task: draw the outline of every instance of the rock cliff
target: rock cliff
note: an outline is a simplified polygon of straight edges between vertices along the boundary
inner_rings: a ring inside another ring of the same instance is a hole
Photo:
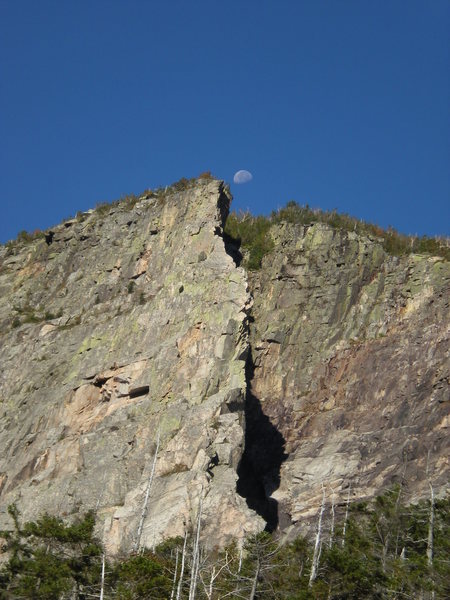
[[[248,352],[247,311],[251,301],[244,269],[237,268],[225,249],[221,228],[231,198],[221,182],[207,181],[185,191],[142,199],[131,207],[124,203],[85,215],[56,227],[43,239],[15,248],[13,252],[2,249],[1,292],[2,343],[1,348],[1,460],[0,465],[2,516],[8,504],[16,501],[26,520],[44,511],[65,515],[88,509],[97,511],[107,549],[112,553],[134,547],[158,438],[160,446],[140,543],[148,547],[168,536],[181,535],[195,520],[201,495],[206,537],[221,542],[261,529],[263,520],[247,508],[245,500],[236,494],[236,472],[243,450],[244,435],[245,363]]]
[[[404,499],[415,501],[429,495],[429,482],[443,494],[448,483],[449,374],[449,307],[450,264],[442,258],[419,255],[398,258],[385,254],[379,241],[318,223],[310,226],[283,224],[271,229],[275,249],[263,262],[263,268],[250,276],[250,285],[254,299],[250,340],[252,356],[248,413],[247,447],[243,462],[244,472],[257,473],[263,484],[257,497],[250,488],[247,493],[258,506],[268,494],[278,503],[279,523],[283,529],[298,531],[319,510],[324,490],[327,503],[344,504],[347,499],[368,498],[395,484],[402,485]],[[262,442],[254,424],[262,417],[272,443],[272,449]]]
[[[264,259],[261,271],[247,273],[239,264],[239,249],[222,235],[231,197],[223,182],[206,179],[184,186],[85,213],[46,232],[45,238],[0,247],[0,450],[0,529],[9,526],[6,507],[14,501],[27,520],[45,511],[64,516],[94,509],[106,547],[111,554],[153,544],[193,527],[201,506],[203,538],[213,546],[264,529],[296,530],[316,514],[322,498],[322,485],[336,504],[373,495],[397,481],[411,500],[427,494],[429,480],[443,494],[448,478],[448,405],[449,263],[440,258],[414,254],[400,259],[386,255],[378,240],[316,224],[310,226],[283,224],[271,228],[274,251]]]

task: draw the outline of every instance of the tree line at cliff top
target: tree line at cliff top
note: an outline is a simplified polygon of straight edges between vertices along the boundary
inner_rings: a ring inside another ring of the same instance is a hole
[[[225,233],[241,244],[246,253],[244,265],[251,270],[258,270],[261,266],[262,258],[273,249],[274,244],[269,232],[271,226],[284,222],[305,225],[324,223],[336,229],[340,229],[379,238],[386,252],[391,255],[400,256],[414,253],[435,255],[450,260],[450,239],[442,236],[418,236],[401,234],[392,227],[384,229],[379,226],[334,210],[328,211],[313,209],[307,204],[301,205],[292,200],[287,203],[285,207],[272,212],[270,216],[256,216],[248,212],[233,212],[228,216],[225,228]],[[216,179],[208,170],[196,177],[192,178],[182,178],[169,186],[146,190],[139,195],[129,194],[111,202],[101,202],[97,204],[95,211],[99,216],[105,216],[113,206],[123,205],[130,210],[139,200],[152,197],[162,198],[168,193],[183,192],[193,188],[199,180],[206,181]],[[18,233],[17,239],[6,243],[10,250],[19,242],[27,243],[44,237],[44,232],[38,229],[31,233],[24,230]],[[86,213],[77,213],[75,219],[83,219]]]
[[[300,205],[294,201],[289,201],[285,207],[272,212],[270,216],[255,216],[248,212],[231,213],[226,221],[225,232],[231,238],[238,241],[246,252],[245,265],[249,270],[256,270],[260,268],[264,256],[272,251],[274,247],[274,243],[270,233],[272,226],[282,223],[309,225],[316,223],[324,223],[335,229],[355,232],[361,235],[366,235],[379,239],[385,251],[390,255],[399,256],[415,253],[422,254],[428,254],[450,260],[450,239],[442,237],[414,236],[399,233],[391,227],[385,230],[378,226],[336,211],[326,211],[311,208],[307,205]]]
[[[325,498],[316,520],[314,540],[304,537],[282,544],[266,532],[247,538],[244,545],[232,544],[227,548],[208,552],[197,546],[198,538],[193,531],[184,538],[170,539],[153,549],[141,549],[128,555],[110,559],[94,534],[95,520],[92,512],[67,524],[57,517],[45,515],[34,522],[20,524],[20,514],[15,506],[8,507],[12,523],[11,531],[1,532],[9,559],[0,570],[0,599],[74,600],[101,599],[222,600],[234,598],[267,600],[286,599],[294,600],[421,599],[439,600],[450,597],[449,561],[450,557],[450,499],[433,499],[408,507],[402,501],[402,488],[398,486],[370,502],[342,503],[339,507]]]

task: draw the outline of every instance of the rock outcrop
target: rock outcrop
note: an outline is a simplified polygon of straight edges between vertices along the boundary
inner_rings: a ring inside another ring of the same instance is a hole
[[[45,238],[0,248],[0,529],[11,525],[5,510],[14,501],[26,520],[46,511],[64,516],[95,509],[100,532],[110,555],[155,543],[193,528],[202,505],[202,534],[206,544],[219,545],[264,529],[294,532],[316,515],[324,488],[329,502],[370,497],[395,482],[402,484],[407,500],[427,496],[429,482],[442,494],[448,481],[449,263],[440,258],[419,255],[397,258],[386,255],[379,241],[322,225],[273,225],[274,251],[264,259],[261,271],[248,273],[236,264],[236,250],[224,243],[223,228],[231,200],[226,186],[217,180],[199,180],[180,191],[174,189],[82,214],[46,232]]]
[[[379,241],[319,224],[307,226],[285,224],[271,229],[276,248],[250,280],[254,299],[251,339],[253,365],[251,387],[255,414],[267,416],[278,436],[272,436],[273,453],[255,432],[249,432],[249,442],[245,457],[247,471],[258,471],[266,493],[278,502],[280,526],[297,530],[319,511],[324,487],[327,503],[344,504],[349,495],[352,500],[369,498],[394,484],[402,485],[404,500],[413,501],[429,496],[429,482],[443,494],[448,484],[449,462],[449,342],[450,264],[442,258],[416,255],[399,258],[386,255]],[[278,458],[271,463],[270,454]]]
[[[244,438],[245,363],[248,351],[247,312],[251,300],[244,270],[236,267],[222,240],[222,226],[231,199],[224,185],[216,181],[199,182],[191,189],[143,199],[131,207],[124,203],[87,214],[54,228],[48,239],[17,247],[10,255],[2,247],[0,312],[2,321],[0,400],[1,493],[2,521],[4,527],[6,505],[16,502],[26,520],[46,511],[62,515],[93,509],[97,512],[109,553],[131,549],[135,543],[158,437],[160,445],[140,543],[148,547],[169,536],[182,535],[195,521],[201,495],[205,539],[220,543],[261,529],[265,525],[236,492],[236,471],[242,455]]]

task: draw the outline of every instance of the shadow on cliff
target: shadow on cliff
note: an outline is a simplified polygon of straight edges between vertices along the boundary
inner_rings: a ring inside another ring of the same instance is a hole
[[[245,410],[246,427],[245,432],[245,449],[238,470],[237,492],[246,499],[247,505],[266,520],[266,531],[271,532],[275,531],[279,525],[278,502],[269,496],[280,486],[280,471],[281,465],[288,456],[285,452],[285,441],[282,435],[263,412],[260,401],[251,391],[251,384],[254,373],[254,368],[250,350],[246,365],[247,391]]]
[[[242,261],[243,257],[242,253],[240,251],[240,247],[241,243],[240,240],[236,239],[232,237],[224,231],[222,235],[224,243],[226,253],[231,256],[236,266],[239,267]]]

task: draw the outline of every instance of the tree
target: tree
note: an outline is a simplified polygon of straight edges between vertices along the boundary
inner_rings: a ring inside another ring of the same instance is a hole
[[[103,550],[93,534],[95,522],[93,513],[89,513],[67,525],[63,523],[62,519],[45,514],[36,521],[20,526],[20,514],[16,506],[12,505],[7,509],[14,523],[14,531],[1,533],[7,542],[7,549],[11,554],[0,576],[0,580],[5,591],[4,597],[17,597],[38,599],[59,600],[64,593],[71,590],[79,597],[83,590],[98,589],[98,582],[100,578],[100,565],[99,558]]]

